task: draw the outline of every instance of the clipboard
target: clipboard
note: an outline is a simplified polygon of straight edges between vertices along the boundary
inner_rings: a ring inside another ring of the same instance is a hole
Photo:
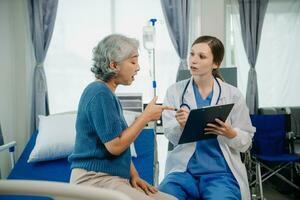
[[[225,122],[234,105],[232,102],[231,104],[227,104],[214,106],[204,107],[199,109],[195,109],[191,110],[189,115],[185,126],[181,136],[179,140],[178,144],[182,144],[196,141],[206,139],[215,138],[218,136],[215,134],[203,134],[205,133],[204,129],[208,123],[216,123],[215,120],[217,118]]]

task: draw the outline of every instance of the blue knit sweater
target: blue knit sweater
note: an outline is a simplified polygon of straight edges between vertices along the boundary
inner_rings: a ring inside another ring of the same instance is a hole
[[[79,104],[76,125],[76,139],[73,153],[69,157],[69,162],[71,162],[71,169],[76,168],[80,168],[91,171],[107,173],[114,176],[118,176],[129,179],[130,175],[130,164],[131,160],[130,149],[125,150],[121,155],[117,156],[112,155],[105,147],[104,143],[108,142],[119,136],[122,131],[128,127],[123,115],[122,107],[118,99],[115,95],[105,84],[98,81],[95,81],[88,85],[82,95]]]

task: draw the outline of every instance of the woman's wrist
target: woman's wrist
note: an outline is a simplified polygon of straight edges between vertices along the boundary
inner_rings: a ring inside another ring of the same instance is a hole
[[[147,113],[143,112],[140,116],[141,117],[139,117],[141,121],[144,121],[142,122],[146,125],[148,122],[152,121],[151,120]]]
[[[139,175],[137,171],[133,170],[131,170],[130,175],[131,178],[139,177]]]

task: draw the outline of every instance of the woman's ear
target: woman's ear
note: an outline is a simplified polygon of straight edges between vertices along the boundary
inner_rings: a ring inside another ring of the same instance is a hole
[[[116,70],[117,66],[116,62],[112,62],[114,61],[110,62],[109,67],[114,70]]]
[[[218,69],[220,67],[216,64],[213,64],[213,69]]]

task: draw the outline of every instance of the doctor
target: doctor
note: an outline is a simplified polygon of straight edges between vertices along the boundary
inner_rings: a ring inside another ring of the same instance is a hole
[[[174,145],[174,149],[168,153],[166,164],[166,176],[160,185],[159,189],[176,197],[181,200],[190,199],[217,200],[223,199],[246,200],[250,200],[250,195],[246,169],[240,158],[240,152],[245,152],[250,146],[255,129],[251,124],[248,110],[241,92],[236,88],[224,82],[219,74],[219,68],[224,55],[224,46],[220,40],[211,36],[201,36],[195,40],[192,46],[189,59],[190,72],[192,76],[190,79],[181,81],[169,87],[165,97],[164,104],[180,108],[178,111],[166,111],[162,114],[164,129],[164,133],[168,140]],[[206,130],[218,135],[218,138],[203,140],[197,142],[178,145],[179,138],[186,123],[190,110],[203,107],[203,106],[229,104],[234,102],[234,106],[226,122],[216,119],[216,124],[208,124]]]

